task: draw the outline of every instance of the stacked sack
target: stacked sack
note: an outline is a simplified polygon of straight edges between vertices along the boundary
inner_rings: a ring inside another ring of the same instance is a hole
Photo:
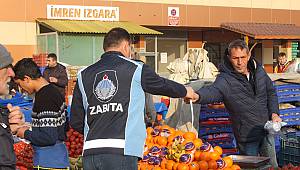
[[[234,137],[230,119],[228,111],[225,109],[224,104],[220,103],[217,104],[202,105],[201,108],[200,115],[199,120],[200,118],[199,126],[200,124],[199,131],[200,137],[204,140],[209,142],[210,143],[214,146],[221,146],[223,149],[223,153],[226,154],[238,154],[236,142]]]

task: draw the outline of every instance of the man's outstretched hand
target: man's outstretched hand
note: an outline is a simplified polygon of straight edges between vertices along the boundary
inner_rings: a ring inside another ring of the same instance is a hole
[[[185,97],[184,96],[184,101],[187,103],[191,102],[189,101],[191,100],[193,102],[197,102],[195,101],[199,100],[199,95],[191,88],[193,87],[186,87],[187,93]]]

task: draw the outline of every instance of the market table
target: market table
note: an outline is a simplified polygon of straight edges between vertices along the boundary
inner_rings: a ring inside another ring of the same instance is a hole
[[[272,166],[268,164],[270,157],[265,157],[253,156],[235,155],[230,155],[230,156],[235,164],[237,164],[244,170],[262,170],[266,170],[270,168]]]

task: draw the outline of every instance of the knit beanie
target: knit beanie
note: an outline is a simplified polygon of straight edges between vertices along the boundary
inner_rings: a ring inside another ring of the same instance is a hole
[[[12,64],[13,60],[10,54],[4,46],[0,44],[0,69],[4,68],[11,64]]]

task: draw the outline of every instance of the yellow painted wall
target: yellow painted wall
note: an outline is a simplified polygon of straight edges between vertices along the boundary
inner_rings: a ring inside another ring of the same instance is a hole
[[[111,1],[130,2],[134,2],[155,3],[169,4],[194,5],[212,6],[229,7],[234,7],[253,8],[258,8],[279,9],[283,9],[300,10],[300,1],[298,0],[162,0],[112,0]],[[89,0],[84,0],[87,1]]]
[[[0,29],[1,27],[0,36],[0,42],[1,44],[10,45],[36,45],[36,23],[32,22],[0,22]]]

